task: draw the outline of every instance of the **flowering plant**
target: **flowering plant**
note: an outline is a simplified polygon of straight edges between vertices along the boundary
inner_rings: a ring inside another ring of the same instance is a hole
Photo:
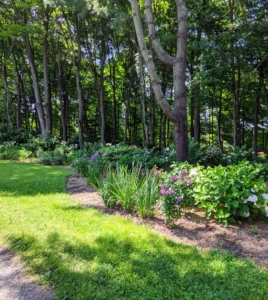
[[[183,207],[193,204],[192,194],[194,183],[194,178],[196,174],[194,169],[189,170],[191,166],[187,164],[182,164],[181,166],[173,165],[173,170],[169,173],[165,173],[163,176],[163,183],[160,190],[162,212],[166,218],[166,223],[169,227],[173,227],[175,222],[181,215]]]
[[[259,175],[262,168],[259,164],[252,165],[247,162],[241,162],[237,165],[231,165],[227,167],[220,166],[205,169],[200,172],[195,184],[194,193],[195,203],[200,208],[205,208],[207,216],[212,216],[220,221],[223,226],[227,226],[229,222],[235,223],[237,218],[247,218],[250,222],[258,215],[266,216],[266,208],[267,198],[265,191],[265,187],[264,180]]]

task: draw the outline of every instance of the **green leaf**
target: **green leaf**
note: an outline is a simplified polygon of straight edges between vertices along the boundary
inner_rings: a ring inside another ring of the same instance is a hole
[[[228,218],[228,222],[232,224],[236,223],[236,221],[233,217],[229,217],[231,218]]]
[[[239,204],[240,203],[236,200],[235,200],[231,202],[231,204],[233,207],[238,208]]]

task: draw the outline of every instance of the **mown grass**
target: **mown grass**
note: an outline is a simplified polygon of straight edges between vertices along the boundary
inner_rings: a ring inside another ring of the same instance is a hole
[[[268,273],[254,265],[252,261],[248,260],[237,259],[232,256],[216,251],[207,252],[198,248],[175,243],[152,232],[145,227],[136,225],[130,220],[103,214],[93,209],[81,207],[65,193],[65,187],[67,176],[71,173],[70,169],[55,167],[46,167],[37,165],[0,161],[0,244],[9,246],[20,255],[34,273],[38,274],[41,283],[48,283],[53,287],[58,299],[82,300],[99,299],[137,299],[141,300],[154,299],[190,299],[214,299],[259,300],[268,299]]]

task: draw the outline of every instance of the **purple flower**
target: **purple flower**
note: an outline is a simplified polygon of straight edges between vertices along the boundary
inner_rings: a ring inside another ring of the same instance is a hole
[[[187,174],[189,172],[185,169],[184,168],[181,172],[181,175]]]
[[[91,161],[95,159],[98,155],[98,153],[96,153],[92,155],[89,159]]]
[[[177,204],[176,205],[175,203],[175,207],[178,208],[181,206]]]
[[[92,168],[90,167],[92,166],[88,165],[88,169]]]
[[[162,189],[166,189],[167,187],[166,183],[165,185],[164,183],[161,187]]]
[[[177,201],[182,201],[183,200],[183,196],[179,196],[177,199]]]
[[[166,190],[165,189],[161,189],[160,193],[163,195],[166,194]]]
[[[174,176],[170,178],[170,182],[173,182],[177,180],[177,176]]]
[[[175,193],[174,190],[171,189],[165,192],[168,194],[174,194]]]
[[[191,185],[193,183],[192,180],[187,180],[187,185]]]
[[[188,176],[184,176],[183,178],[184,180],[188,180],[190,178]]]

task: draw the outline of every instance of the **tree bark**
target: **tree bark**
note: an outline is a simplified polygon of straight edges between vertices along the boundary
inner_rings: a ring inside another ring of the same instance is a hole
[[[8,122],[10,127],[13,128],[13,123],[12,121],[10,108],[11,104],[11,95],[7,79],[6,63],[4,59],[4,62],[2,62],[2,71],[1,73],[4,86],[6,99],[6,113]]]
[[[58,90],[60,102],[61,121],[61,136],[63,141],[67,141],[67,137],[66,110],[64,98],[64,92],[62,84],[62,74],[61,61],[61,57],[60,46],[58,46]]]
[[[137,0],[132,0],[131,3],[133,14],[133,18],[136,32],[140,50],[146,63],[151,80],[153,89],[157,100],[162,109],[166,115],[174,124],[174,134],[176,150],[176,159],[179,161],[184,161],[188,160],[188,143],[187,120],[186,89],[185,80],[186,82],[186,56],[187,34],[187,17],[186,0],[176,0],[178,25],[177,40],[177,48],[176,57],[172,57],[168,54],[166,52],[160,44],[156,35],[153,17],[151,0],[146,0],[145,5],[146,15],[149,33],[153,48],[156,54],[161,61],[169,67],[173,69],[174,101],[174,110],[172,110],[165,97],[161,88],[160,81],[158,77],[152,55],[149,52],[145,42],[140,15],[139,5]]]
[[[43,43],[43,66],[44,86],[44,106],[45,114],[46,126],[46,130],[47,132],[51,132],[52,128],[52,122],[51,103],[50,90],[49,86],[49,82],[48,63],[49,65],[48,56],[48,13],[49,7],[48,5],[45,9],[45,16],[43,24],[44,24],[44,29],[45,33]]]
[[[46,125],[44,111],[40,90],[37,73],[35,65],[33,52],[28,36],[24,36],[24,40],[26,47],[27,56],[29,61],[31,73],[33,89],[36,103],[36,108],[38,116],[38,118],[40,126],[41,133],[44,137],[46,133]]]

